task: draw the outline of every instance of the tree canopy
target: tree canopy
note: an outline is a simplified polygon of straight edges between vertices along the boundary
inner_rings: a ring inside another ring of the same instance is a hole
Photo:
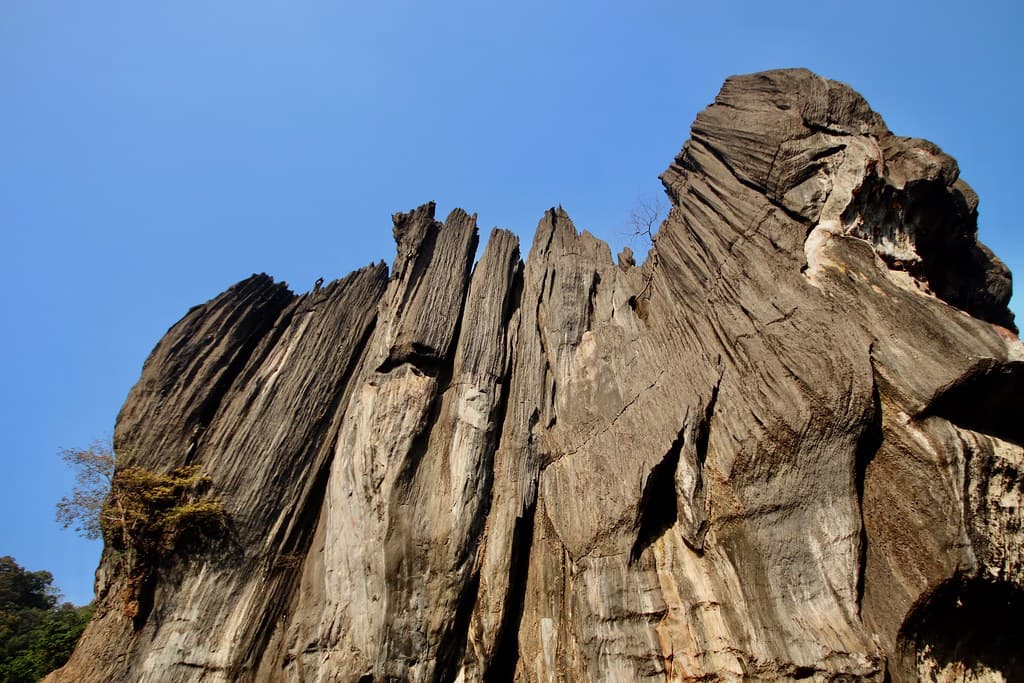
[[[66,602],[58,605],[60,594],[52,585],[53,577],[48,571],[27,571],[10,556],[0,557],[0,683],[30,683],[38,680],[66,662],[92,614],[92,606],[78,607]]]

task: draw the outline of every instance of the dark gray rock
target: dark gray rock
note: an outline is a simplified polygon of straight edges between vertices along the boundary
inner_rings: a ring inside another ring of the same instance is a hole
[[[694,124],[692,136],[662,178],[673,205],[640,267],[626,250],[614,265],[608,248],[555,208],[543,215],[525,265],[513,234],[496,229],[475,268],[476,219],[457,209],[441,224],[431,203],[393,218],[398,253],[390,280],[378,265],[298,298],[261,275],[189,313],[154,350],[119,419],[115,446],[155,469],[196,462],[208,472],[233,521],[232,542],[172,556],[151,585],[151,610],[135,623],[121,615],[117,557],[103,556],[97,617],[58,680],[544,681],[555,680],[1013,680],[1021,676],[1024,462],[1021,405],[1024,353],[1008,308],[1010,273],[976,238],[977,199],[951,159],[927,141],[894,136],[858,93],[803,69],[732,77]]]

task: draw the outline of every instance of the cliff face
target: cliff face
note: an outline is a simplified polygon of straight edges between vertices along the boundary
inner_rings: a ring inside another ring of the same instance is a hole
[[[118,418],[115,447],[149,469],[199,464],[228,511],[231,531],[221,542],[170,555],[147,586],[135,620],[123,615],[124,562],[108,551],[98,572],[98,613],[59,680],[228,681],[776,680],[1020,680],[1024,675],[1024,541],[1021,506],[1024,495],[1024,349],[1009,314],[1010,273],[976,238],[977,197],[959,177],[956,163],[928,141],[893,136],[858,93],[805,71],[792,69],[732,78],[693,125],[692,136],[661,179],[673,204],[644,265],[613,264],[607,245],[575,227],[561,208],[544,214],[525,263],[512,233],[494,230],[478,263],[476,218],[457,209],[441,224],[432,204],[393,217],[399,252],[391,272],[374,265],[300,297],[265,276],[254,276],[188,313],[156,347]]]

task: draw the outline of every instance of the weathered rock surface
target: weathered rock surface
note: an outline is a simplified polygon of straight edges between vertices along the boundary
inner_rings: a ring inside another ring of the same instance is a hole
[[[525,264],[513,234],[495,229],[475,267],[476,220],[458,209],[441,224],[431,204],[394,217],[398,255],[390,275],[378,264],[298,298],[265,276],[254,276],[187,314],[156,347],[119,417],[114,446],[148,468],[200,464],[231,517],[230,539],[174,555],[146,588],[145,610],[134,619],[122,615],[123,566],[108,552],[98,572],[99,610],[59,680],[203,681],[924,680],[1024,680],[1024,530],[1024,349],[1007,308],[1011,274],[976,238],[977,197],[959,177],[956,162],[928,141],[894,136],[857,92],[804,70],[784,70],[731,78],[693,125],[691,138],[661,178],[673,205],[641,267],[626,252],[615,266],[607,245],[575,227],[561,208],[544,214]]]

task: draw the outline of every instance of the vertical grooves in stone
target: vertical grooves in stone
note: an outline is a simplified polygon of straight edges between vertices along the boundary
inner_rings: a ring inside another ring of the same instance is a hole
[[[519,659],[519,630],[525,608],[527,580],[530,561],[530,552],[533,542],[536,511],[537,507],[536,488],[534,494],[522,516],[516,518],[511,546],[512,558],[505,612],[496,637],[497,644],[490,662],[484,662],[484,672],[482,680],[486,683],[512,683]]]
[[[473,610],[476,605],[480,581],[479,567],[474,567],[471,577],[460,596],[452,627],[439,645],[434,681],[455,681],[462,666],[467,645]],[[511,358],[505,357],[503,374],[498,381],[501,391],[490,417],[494,427],[486,457],[487,461],[485,471],[486,480],[481,494],[483,502],[475,521],[473,535],[476,539],[474,546],[465,550],[467,557],[475,557],[481,552],[480,541],[492,501],[493,473],[494,456],[498,447],[508,406],[512,368]],[[501,327],[506,347],[511,320],[521,301],[523,264],[519,258],[517,247],[512,254],[514,264],[510,286],[503,306]]]
[[[368,343],[374,332],[375,317],[367,326],[338,384],[331,405],[312,440],[312,447],[320,451],[320,456],[314,460],[310,469],[312,474],[297,500],[296,510],[291,524],[279,530],[269,544],[274,550],[274,565],[270,568],[273,597],[267,602],[272,608],[263,612],[248,641],[248,646],[241,661],[254,670],[258,667],[279,620],[284,616],[294,602],[293,594],[301,578],[301,568],[316,532],[324,499],[334,451],[332,446],[350,397],[351,380],[365,358]]]
[[[150,467],[171,468],[195,457],[196,441],[210,423],[233,382],[295,296],[282,284],[277,284],[267,275],[253,275],[209,302],[192,308],[183,319],[174,325],[157,345],[146,362],[139,382],[131,391],[118,416],[114,440],[115,450],[123,455],[131,455],[137,463]],[[166,414],[165,402],[176,414]]]

